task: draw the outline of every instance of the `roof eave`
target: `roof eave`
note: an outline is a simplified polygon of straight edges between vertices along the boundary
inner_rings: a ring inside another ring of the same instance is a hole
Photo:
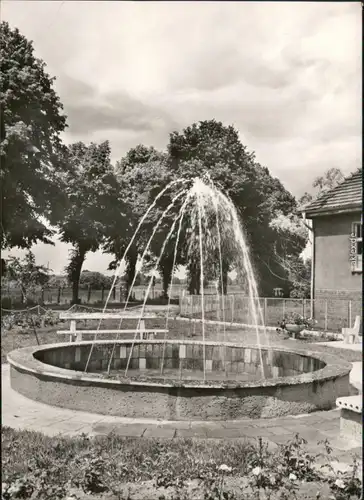
[[[332,215],[337,215],[349,213],[362,212],[362,203],[357,204],[346,207],[338,208],[334,207],[325,209],[308,210],[302,209],[301,212],[305,214],[305,217],[310,219],[316,217]]]

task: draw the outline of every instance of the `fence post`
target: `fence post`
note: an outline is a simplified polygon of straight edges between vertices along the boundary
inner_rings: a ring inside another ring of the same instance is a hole
[[[232,294],[231,309],[231,323],[233,323],[234,317],[234,306],[235,298],[234,294]]]
[[[283,318],[285,317],[286,307],[286,303],[284,298],[283,300]]]
[[[303,298],[302,309],[302,316],[305,317],[305,311],[306,307],[304,306],[306,306],[305,301],[306,303],[306,299],[304,298]]]
[[[57,304],[60,304],[61,298],[61,287],[58,287],[57,302]]]
[[[103,304],[104,298],[104,285],[102,285],[101,292],[101,301]]]
[[[120,284],[119,289],[119,301],[121,304],[122,300],[122,287]]]
[[[267,299],[265,296],[264,301],[264,310],[263,315],[264,325],[266,325],[267,321]]]
[[[328,327],[328,307],[327,298],[325,301],[325,311],[324,326],[324,330],[327,331]]]
[[[349,322],[348,327],[351,328],[352,322],[352,302],[353,301],[349,300],[348,307],[348,318]]]
[[[112,295],[114,302],[116,298],[116,288],[114,285],[112,292]]]
[[[88,285],[88,289],[87,302],[88,303],[90,302],[91,294],[91,285]]]
[[[41,303],[43,306],[44,302],[44,288],[42,288],[41,291]]]

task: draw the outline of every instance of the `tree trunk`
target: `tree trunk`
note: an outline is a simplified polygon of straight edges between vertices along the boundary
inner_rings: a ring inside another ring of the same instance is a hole
[[[223,281],[222,286],[222,293],[223,295],[227,295],[228,276],[228,270],[224,269],[226,270],[223,270],[222,281]]]
[[[125,300],[127,300],[129,293],[131,287],[134,279],[136,268],[137,261],[138,257],[138,252],[137,254],[136,250],[130,249],[130,250],[126,258],[127,264],[126,274],[125,293]]]
[[[71,261],[68,267],[69,271],[69,277],[72,284],[72,297],[71,304],[78,304],[81,302],[79,298],[79,283],[82,267],[86,256],[87,250],[77,247],[74,251]]]
[[[200,267],[195,264],[191,263],[189,268],[188,279],[188,288],[190,295],[199,295],[200,293],[201,286],[200,279]]]
[[[159,270],[162,276],[163,290],[163,297],[164,299],[168,299],[168,292],[169,286],[171,282],[172,274],[173,260],[166,258],[168,259],[162,259],[159,266]]]
[[[20,289],[21,287],[21,303],[24,305],[26,305],[28,301],[27,299],[27,295],[25,287],[21,284]]]
[[[221,282],[221,275],[220,278],[220,293],[223,295],[227,295],[228,281],[228,273],[230,270],[230,265],[228,261],[223,259],[222,264],[222,285]]]

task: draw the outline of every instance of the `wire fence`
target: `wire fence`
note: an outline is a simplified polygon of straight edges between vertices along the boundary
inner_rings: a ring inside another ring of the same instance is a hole
[[[31,303],[40,304],[70,304],[72,300],[72,287],[48,287],[46,288],[37,290],[32,293],[28,292],[27,297]],[[86,288],[79,288],[79,298],[82,304],[100,304],[105,302],[110,292],[110,288],[94,288],[90,286]],[[21,304],[24,302],[20,288],[14,287],[2,287],[1,294],[2,301],[6,301],[12,304]],[[171,299],[178,299],[182,296],[187,293],[185,284],[174,284],[169,287],[168,293]],[[121,286],[113,288],[109,302],[114,303],[119,303],[125,301],[125,288]],[[142,285],[138,286],[134,286],[131,295],[132,300],[140,301],[144,300],[148,290],[148,286]],[[162,285],[158,283],[153,287],[149,288],[148,299],[155,300],[163,297],[163,290]],[[204,289],[204,295],[209,295],[216,294],[216,288],[210,287]],[[230,293],[240,291],[238,286],[231,285],[227,288]]]
[[[263,323],[267,326],[276,326],[285,317],[295,313],[307,318],[312,318],[316,321],[315,327],[322,330],[335,332],[353,325],[356,316],[362,314],[362,305],[360,300],[325,299],[316,299],[312,301],[307,299],[273,298],[256,298],[255,304],[260,306],[262,314],[262,321],[258,318],[258,324]],[[248,324],[256,324],[256,319],[252,315],[249,298],[241,294],[230,294],[223,296],[204,296],[204,317],[207,319]],[[202,296],[190,296],[180,298],[180,316],[202,319]]]
[[[316,327],[325,331],[339,331],[345,327],[352,326],[356,316],[362,314],[362,305],[360,300],[329,299],[297,299],[271,297],[256,299],[256,303],[260,305],[263,317],[264,324],[268,326],[276,326],[284,317],[293,313],[297,313],[307,318],[314,318],[317,322]],[[204,310],[206,319],[249,324],[253,324],[257,322],[251,315],[251,309],[249,305],[249,298],[241,292],[237,286],[228,286],[228,294],[224,296],[216,296],[216,289],[212,287],[204,288]],[[28,294],[28,303],[23,306],[37,304],[48,306],[60,306],[71,305],[72,287],[55,287],[36,291],[32,294]],[[176,284],[169,288],[170,299],[179,299],[180,311],[181,316],[197,318],[202,318],[202,295],[188,295],[186,291],[186,285]],[[101,306],[105,303],[110,291],[108,288],[99,289],[87,288],[80,288],[79,293],[81,304],[97,304]],[[20,289],[15,288],[7,289],[2,288],[1,292],[2,306],[3,310],[22,307],[23,300]],[[125,291],[123,287],[113,288],[109,301],[110,305],[125,302]],[[131,299],[138,301],[144,300],[147,292],[147,286],[138,286],[133,288]],[[160,299],[163,295],[162,285],[158,284],[149,290],[149,299]]]
[[[37,290],[33,292],[27,292],[27,300],[29,303],[44,304],[55,304],[64,305],[71,304],[72,298],[72,287],[51,287]],[[108,297],[111,288],[105,288],[97,289],[90,287],[87,288],[80,288],[78,294],[81,303],[86,304],[95,304],[104,303]],[[15,288],[8,290],[2,290],[1,296],[2,300],[2,303],[8,302],[12,304],[17,305],[24,303],[24,299],[20,290],[20,289]],[[119,303],[124,301],[125,297],[125,291],[121,286],[113,289],[110,297],[109,302],[114,303]],[[138,300],[134,295],[132,298]],[[136,294],[139,296],[142,294],[138,293]],[[157,293],[153,295],[157,296]]]

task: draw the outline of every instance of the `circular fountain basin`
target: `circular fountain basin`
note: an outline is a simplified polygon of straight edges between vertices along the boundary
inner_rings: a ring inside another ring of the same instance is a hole
[[[11,387],[26,397],[48,404],[65,408],[115,416],[169,420],[224,420],[254,418],[268,418],[305,413],[333,408],[337,397],[349,395],[349,376],[351,364],[326,353],[278,347],[262,348],[234,343],[206,342],[204,350],[201,341],[169,340],[135,341],[126,378],[125,371],[133,340],[118,340],[109,376],[106,371],[114,341],[104,341],[51,344],[24,348],[13,351],[8,355],[8,361],[11,366]],[[83,372],[93,344],[88,373]],[[264,378],[261,369],[263,360]],[[164,371],[161,376],[161,363]]]

